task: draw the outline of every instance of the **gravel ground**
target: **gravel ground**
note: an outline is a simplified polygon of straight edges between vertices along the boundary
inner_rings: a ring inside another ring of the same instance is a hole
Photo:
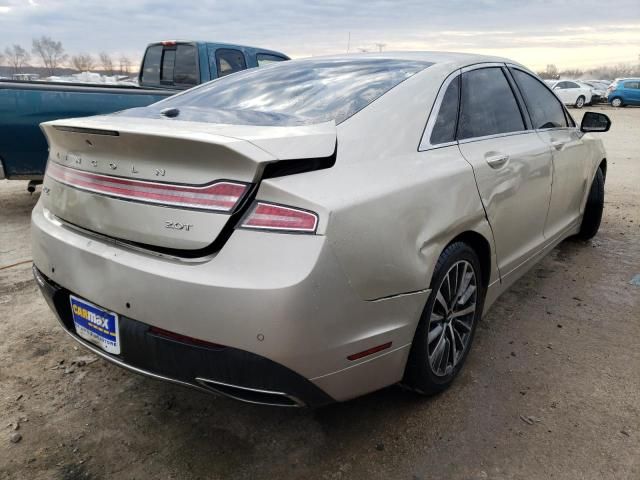
[[[0,248],[0,479],[219,478],[387,479],[494,478],[640,479],[640,287],[629,282],[640,270],[640,109],[599,107],[611,116],[614,128],[603,136],[609,157],[604,220],[599,234],[590,242],[565,241],[502,296],[482,322],[465,369],[451,390],[427,400],[393,387],[353,401],[316,410],[277,409],[251,406],[143,378],[90,356],[63,333],[36,288],[30,274],[29,213],[38,196],[26,193],[26,182],[0,182],[1,225]]]

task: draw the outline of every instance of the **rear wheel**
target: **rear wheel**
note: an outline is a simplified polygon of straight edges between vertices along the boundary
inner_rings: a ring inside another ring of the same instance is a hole
[[[422,394],[432,395],[441,392],[450,386],[465,362],[472,342],[477,322],[481,316],[485,293],[478,256],[466,243],[457,242],[448,246],[438,260],[431,283],[431,293],[423,312],[415,334],[404,379],[405,385]]]
[[[620,107],[623,105],[622,100],[621,98],[617,97],[616,97],[611,100],[611,105],[614,107]]]
[[[579,109],[583,107],[585,103],[585,97],[583,96],[579,96],[576,101],[575,106],[575,107]]]
[[[591,239],[598,232],[602,217],[604,205],[604,175],[602,169],[598,168],[590,189],[578,237],[585,240]]]

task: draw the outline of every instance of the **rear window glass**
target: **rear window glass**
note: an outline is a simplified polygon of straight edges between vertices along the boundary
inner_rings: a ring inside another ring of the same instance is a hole
[[[189,86],[198,84],[197,50],[195,46],[187,44],[181,44],[174,46],[154,45],[148,49],[144,61],[141,83],[144,85],[184,85]]]
[[[362,109],[401,82],[432,64],[428,62],[379,58],[375,59],[315,59],[281,62],[266,69],[251,69],[213,81],[182,94],[170,98],[157,104],[157,110],[172,107],[181,108],[180,119],[206,122],[257,125],[299,125],[333,121],[340,123]]]
[[[161,60],[163,47],[160,45],[159,45],[148,48],[145,56],[141,79],[142,83],[151,83],[158,84],[160,81],[160,62]]]
[[[176,57],[176,50],[165,50],[163,55],[161,73],[161,81],[173,83],[174,68]]]
[[[178,45],[177,50],[174,71],[174,79],[175,84],[188,85],[196,85],[198,82],[198,75],[196,47],[192,45]]]

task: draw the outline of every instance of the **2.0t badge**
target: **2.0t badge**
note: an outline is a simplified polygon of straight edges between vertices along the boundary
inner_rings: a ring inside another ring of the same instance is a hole
[[[165,221],[165,228],[182,231],[189,231],[193,228],[193,224],[188,224],[177,222],[169,221]]]

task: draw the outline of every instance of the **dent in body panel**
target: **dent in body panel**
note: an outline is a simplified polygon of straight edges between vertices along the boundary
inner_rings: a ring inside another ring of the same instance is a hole
[[[388,159],[372,160],[367,169],[357,164],[359,173],[357,193],[351,193],[352,202],[333,210],[327,233],[330,242],[352,286],[363,299],[370,300],[428,288],[437,259],[448,243],[458,235],[469,230],[478,232],[491,243],[490,233],[470,165],[461,157],[457,145]],[[354,178],[356,166],[347,166],[343,175],[347,178]]]
[[[494,235],[495,246],[500,274],[504,276],[529,257],[544,244],[544,228],[550,201],[552,182],[552,165],[549,147],[533,132],[529,132],[495,138],[481,139],[460,144],[461,153],[473,167],[478,189]],[[488,157],[506,154],[507,162],[499,168],[493,168],[487,161]]]

